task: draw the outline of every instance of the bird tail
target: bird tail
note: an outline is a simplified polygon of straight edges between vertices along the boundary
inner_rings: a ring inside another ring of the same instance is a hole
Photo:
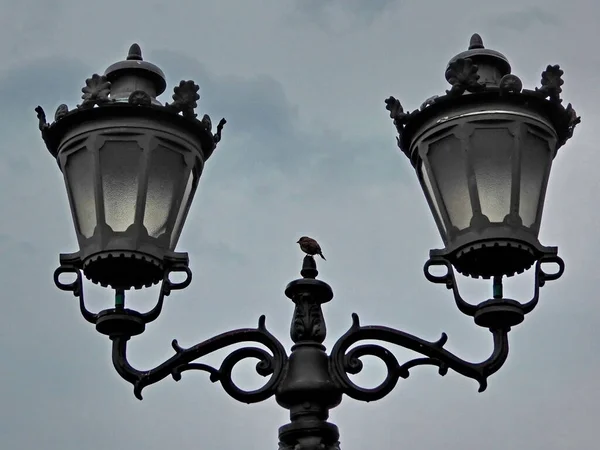
[[[326,260],[326,259],[321,252],[320,254],[319,252],[319,256],[324,260]]]

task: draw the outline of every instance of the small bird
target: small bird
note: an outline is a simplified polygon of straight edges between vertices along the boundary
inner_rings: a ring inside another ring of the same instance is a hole
[[[318,255],[324,260],[326,260],[322,253],[321,247],[316,240],[306,236],[302,236],[297,242],[299,245],[301,250],[307,254],[311,256]]]

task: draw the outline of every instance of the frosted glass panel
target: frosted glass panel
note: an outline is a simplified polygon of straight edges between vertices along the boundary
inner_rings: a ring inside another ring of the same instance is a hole
[[[67,161],[65,169],[68,187],[71,195],[72,203],[72,208],[75,212],[76,227],[78,228],[79,233],[88,238],[92,236],[97,222],[94,187],[95,183],[94,178],[94,154],[86,148],[84,148],[69,155]]]
[[[138,181],[142,151],[136,142],[126,141],[107,141],[100,150],[100,164],[102,176],[102,181],[105,217],[106,222],[115,232],[123,232],[134,223],[138,188]]]
[[[525,132],[521,141],[521,176],[519,214],[523,222],[523,225],[529,227],[535,223],[541,192],[546,170],[551,162],[551,153],[546,140],[539,137],[528,132]]]
[[[446,227],[444,223],[443,224],[443,219],[436,199],[434,195],[432,184],[425,166],[421,163],[418,169],[421,175],[423,181],[429,198],[431,198],[432,202],[434,206],[434,213],[436,217],[442,225],[444,231],[446,231]]]
[[[165,147],[159,146],[152,151],[150,158],[148,178],[148,186],[145,211],[144,216],[144,224],[150,236],[154,237],[158,237],[166,231],[167,222],[173,205],[175,189],[181,184],[181,179],[185,172],[185,162],[182,155]],[[175,206],[178,206],[176,199]]]
[[[427,156],[440,191],[444,205],[447,210],[451,223],[460,230],[469,227],[472,216],[472,211],[467,183],[465,154],[460,141],[455,136],[451,135],[430,144],[429,151]]]
[[[510,211],[513,151],[514,145],[514,139],[507,129],[501,128],[479,128],[473,133],[470,143],[470,157],[475,174],[482,213],[492,222],[502,222]]]
[[[194,171],[190,171],[188,181],[186,186],[181,204],[173,230],[170,245],[171,249],[174,249],[180,234],[184,219],[187,212],[187,205],[193,192],[194,188],[195,180]]]

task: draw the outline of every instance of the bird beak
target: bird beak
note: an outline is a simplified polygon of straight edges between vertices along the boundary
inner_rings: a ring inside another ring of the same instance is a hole
[[[299,243],[301,241],[299,240],[295,243]]]

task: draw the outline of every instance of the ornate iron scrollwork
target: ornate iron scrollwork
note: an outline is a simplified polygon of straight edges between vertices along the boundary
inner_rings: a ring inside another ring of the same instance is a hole
[[[438,341],[427,341],[402,331],[382,326],[360,326],[358,314],[352,314],[353,323],[349,330],[336,342],[331,353],[331,366],[345,394],[357,400],[370,402],[383,398],[393,390],[399,378],[408,379],[411,368],[422,365],[437,365],[439,374],[443,376],[451,369],[467,377],[472,378],[479,382],[479,392],[483,392],[487,387],[487,378],[501,368],[508,356],[508,329],[491,330],[494,338],[494,350],[489,358],[479,363],[473,363],[462,360],[444,348],[448,338],[444,332]],[[386,379],[375,388],[361,388],[351,381],[348,374],[358,374],[364,367],[360,358],[364,356],[375,356],[385,363],[387,371]],[[412,350],[426,356],[400,364],[395,356],[388,350],[380,345],[372,344],[361,345],[348,350],[351,346],[363,340],[371,340],[382,341]]]
[[[120,335],[110,336],[113,343],[113,364],[120,376],[134,385],[134,395],[141,400],[143,388],[170,376],[178,382],[181,378],[182,371],[197,370],[208,372],[212,382],[220,382],[225,391],[233,398],[243,403],[254,403],[263,401],[274,395],[283,375],[287,356],[283,346],[265,327],[265,316],[261,316],[257,328],[238,329],[221,334],[188,348],[181,347],[175,339],[171,344],[176,354],[155,368],[143,371],[133,368],[127,360],[127,342],[130,336]],[[264,377],[271,376],[268,382],[261,388],[250,391],[246,391],[238,387],[232,380],[232,370],[237,363],[246,358],[255,358],[259,360],[256,366],[257,373]],[[263,345],[270,350],[271,354],[262,349],[255,347],[246,347],[235,350],[226,357],[218,369],[202,363],[194,363],[200,358],[229,346],[247,342],[255,342]]]

